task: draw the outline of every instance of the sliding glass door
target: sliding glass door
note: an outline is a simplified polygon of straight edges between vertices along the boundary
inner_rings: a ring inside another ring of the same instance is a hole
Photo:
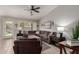
[[[3,24],[3,35],[4,39],[9,39],[13,38],[14,25],[13,21],[4,21]]]

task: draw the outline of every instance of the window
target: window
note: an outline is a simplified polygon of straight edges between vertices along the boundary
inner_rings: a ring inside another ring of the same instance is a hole
[[[40,24],[40,28],[45,29],[51,29],[51,23],[49,22],[43,22],[41,23]]]
[[[18,30],[27,30],[25,31],[32,30],[36,30],[36,25],[37,27],[36,22],[32,21],[34,22],[30,21],[20,21],[18,24]]]

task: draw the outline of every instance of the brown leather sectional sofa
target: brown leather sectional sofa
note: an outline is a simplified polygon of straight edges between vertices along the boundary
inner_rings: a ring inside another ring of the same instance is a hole
[[[28,34],[34,34],[40,37],[41,37],[42,40],[46,42],[48,42],[48,35],[52,32],[47,31],[43,31],[39,30],[39,34],[36,34],[36,31],[28,31]]]
[[[14,48],[14,53],[17,54],[40,54],[42,49],[42,46],[40,45],[40,41],[39,41],[35,39],[34,40],[32,39],[28,40],[28,39],[24,40],[15,40],[14,43],[13,50]]]
[[[48,43],[49,43],[49,34],[52,32],[48,31],[45,31],[39,30],[39,34],[36,34],[36,31],[28,31],[28,34],[34,34],[40,37],[41,37],[42,40]],[[58,41],[57,39],[56,42],[60,42],[66,40],[66,38],[64,37],[58,37]],[[56,41],[52,39],[56,39],[54,38],[50,39],[53,41]],[[53,31],[52,33],[54,33]]]

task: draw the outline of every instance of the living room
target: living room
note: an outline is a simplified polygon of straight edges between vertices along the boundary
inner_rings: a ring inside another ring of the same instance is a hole
[[[3,6],[4,5],[0,6],[0,49],[1,47],[0,52],[0,54],[40,54],[38,53],[43,54],[58,54],[63,53],[62,50],[64,50],[64,53],[69,53],[70,55],[70,53],[74,54],[79,53],[78,47],[79,33],[79,24],[78,26],[79,19],[78,14],[79,16],[79,7],[78,5],[74,6],[76,5],[5,5]],[[73,37],[73,35],[75,31],[73,31],[73,28],[76,28],[77,26],[77,32]],[[73,44],[69,41],[72,41],[74,39],[78,42],[73,43]],[[75,44],[76,48],[75,46],[76,49],[75,50],[73,46],[72,48],[72,44],[74,47]],[[74,38],[74,37],[77,33],[77,37]],[[69,46],[65,45],[68,44],[67,43],[71,45]],[[62,42],[64,42],[63,46],[62,43]],[[26,35],[23,35],[24,33]],[[22,35],[20,35],[21,33]],[[18,45],[18,49],[17,47]]]

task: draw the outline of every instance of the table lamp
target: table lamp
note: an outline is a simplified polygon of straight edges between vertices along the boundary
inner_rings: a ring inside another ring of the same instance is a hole
[[[60,38],[63,37],[64,27],[57,27],[57,30],[60,34]]]

